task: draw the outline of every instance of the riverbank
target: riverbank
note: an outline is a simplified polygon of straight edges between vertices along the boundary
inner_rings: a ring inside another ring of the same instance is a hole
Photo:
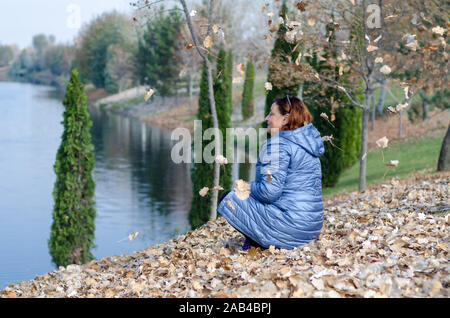
[[[38,275],[33,280],[9,286],[0,291],[0,297],[118,297],[122,298],[135,297],[381,297],[449,297],[450,267],[448,263],[449,219],[449,191],[450,172],[415,176],[371,186],[361,193],[355,191],[324,199],[324,225],[319,240],[293,250],[275,249],[241,251],[243,237],[221,217],[185,234],[164,243],[125,255],[107,257],[84,265],[70,265],[42,275]]]

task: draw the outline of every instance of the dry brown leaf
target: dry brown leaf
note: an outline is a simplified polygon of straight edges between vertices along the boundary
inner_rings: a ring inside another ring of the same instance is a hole
[[[203,45],[206,47],[204,48],[208,48],[212,47],[213,41],[212,42],[212,38],[209,34],[204,40]]]
[[[306,6],[309,4],[302,1],[301,1],[296,4],[296,5],[299,11],[300,10],[302,12],[306,11]]]

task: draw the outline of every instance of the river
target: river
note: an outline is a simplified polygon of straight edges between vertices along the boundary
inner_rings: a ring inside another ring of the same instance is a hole
[[[103,112],[94,108],[89,109],[93,124],[91,131],[96,162],[93,172],[97,216],[95,220],[95,248],[91,251],[96,259],[108,256],[127,254],[168,240],[191,229],[187,217],[192,195],[189,164],[173,164],[170,155],[172,147],[176,142],[171,140],[169,132],[133,119]],[[0,290],[9,284],[32,279],[38,274],[43,274],[58,268],[52,262],[48,247],[54,202],[52,192],[56,178],[53,169],[63,130],[62,119],[64,108],[61,98],[49,87],[20,83],[0,82],[0,275]],[[133,241],[127,240],[128,235],[138,232],[138,236]]]

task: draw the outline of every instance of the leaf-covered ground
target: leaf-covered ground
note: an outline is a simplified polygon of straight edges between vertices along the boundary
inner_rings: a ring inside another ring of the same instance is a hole
[[[441,297],[448,298],[450,280],[448,246],[449,215],[442,211],[449,210],[449,172],[387,182],[367,189],[362,193],[354,192],[333,197],[324,201],[324,228],[318,240],[305,246],[290,250],[269,249],[262,251],[253,248],[246,252],[239,249],[244,238],[222,218],[210,222],[198,229],[179,236],[165,243],[127,255],[109,257],[82,265],[71,265],[16,285],[11,285],[0,291],[0,297]]]

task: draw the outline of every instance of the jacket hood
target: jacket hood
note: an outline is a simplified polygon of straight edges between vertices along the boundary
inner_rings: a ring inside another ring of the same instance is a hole
[[[305,126],[298,128],[294,130],[286,130],[279,133],[281,138],[283,137],[292,142],[298,145],[313,156],[318,157],[324,154],[325,151],[323,142],[319,132],[313,124],[311,122]]]

